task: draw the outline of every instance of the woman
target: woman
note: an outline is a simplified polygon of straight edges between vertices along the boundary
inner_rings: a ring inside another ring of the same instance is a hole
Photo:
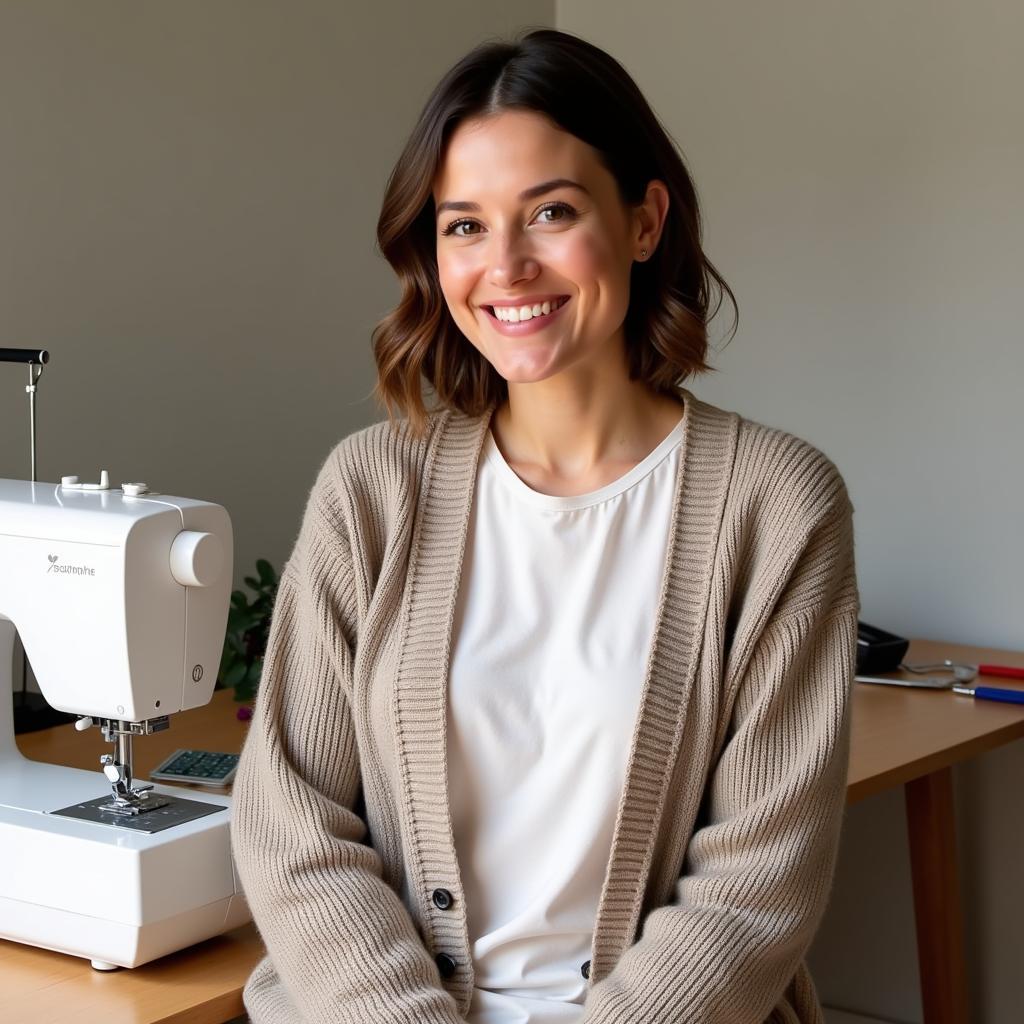
[[[858,605],[849,496],[834,465],[806,442],[697,400],[680,382],[704,369],[711,291],[729,291],[701,250],[696,193],[677,153],[628,74],[604,52],[568,34],[544,30],[473,50],[436,87],[389,181],[379,225],[380,246],[402,281],[402,302],[374,334],[380,391],[390,418],[342,440],[319,472],[279,592],[257,708],[236,781],[233,831],[237,863],[268,953],[246,986],[245,1002],[254,1022],[613,1024],[819,1022],[824,1018],[803,958],[827,904],[844,804]],[[424,379],[438,400],[428,413],[420,395]]]

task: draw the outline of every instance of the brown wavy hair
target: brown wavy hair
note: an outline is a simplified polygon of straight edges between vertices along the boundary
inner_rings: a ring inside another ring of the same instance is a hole
[[[512,42],[490,41],[478,45],[447,72],[432,92],[389,178],[377,227],[379,249],[400,278],[400,304],[377,324],[372,335],[378,378],[373,394],[392,420],[395,410],[406,415],[417,437],[425,431],[428,414],[421,387],[426,381],[441,405],[475,417],[508,396],[507,383],[461,332],[450,315],[441,289],[436,259],[436,217],[432,189],[452,133],[464,121],[508,110],[536,111],[593,148],[616,181],[624,204],[639,206],[652,179],[664,181],[671,197],[663,232],[652,258],[632,266],[629,305],[624,323],[630,379],[645,381],[654,392],[675,394],[689,376],[714,370],[706,362],[709,324],[727,293],[734,311],[732,334],[739,320],[733,292],[702,251],[700,215],[695,187],[676,147],[625,68],[603,50],[571,34],[551,29],[534,29]]]

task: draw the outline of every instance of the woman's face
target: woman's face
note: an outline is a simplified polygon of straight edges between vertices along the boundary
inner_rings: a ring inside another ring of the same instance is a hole
[[[529,382],[547,379],[572,367],[579,371],[595,360],[622,359],[624,340],[622,325],[628,308],[630,270],[643,245],[654,248],[645,238],[636,212],[622,203],[615,180],[591,147],[534,112],[509,111],[462,123],[451,136],[433,191],[437,215],[436,250],[441,288],[452,317],[466,337],[508,382]],[[525,305],[534,316],[526,320]]]

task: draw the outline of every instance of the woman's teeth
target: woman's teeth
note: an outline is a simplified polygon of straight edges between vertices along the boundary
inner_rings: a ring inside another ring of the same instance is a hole
[[[550,313],[554,309],[558,308],[566,301],[565,297],[551,302],[546,302],[532,306],[526,305],[519,307],[504,307],[498,306],[492,307],[496,318],[506,322],[521,322]]]

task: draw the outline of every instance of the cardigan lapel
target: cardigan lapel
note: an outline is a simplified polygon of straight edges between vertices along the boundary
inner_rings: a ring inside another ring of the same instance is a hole
[[[429,950],[436,955],[444,952],[456,962],[455,972],[445,980],[445,988],[455,997],[461,1014],[467,1014],[472,996],[473,978],[465,901],[458,868],[447,788],[446,702],[452,630],[479,455],[494,406],[478,418],[454,412],[440,413],[429,441],[410,548],[405,607],[400,624],[399,658],[392,702],[397,757],[400,762],[413,889],[411,896]],[[447,889],[454,901],[447,909],[438,912],[430,898],[436,888]]]
[[[472,963],[462,963],[471,949],[449,809],[446,754],[447,686],[454,616],[479,456],[494,407],[476,418],[449,411],[440,415],[427,454],[411,546],[406,606],[401,621],[399,664],[393,699],[397,752],[401,766],[416,905],[431,952],[446,952],[457,961],[456,971],[445,983],[464,1014],[469,1008],[473,986]],[[707,605],[716,548],[734,454],[739,417],[698,401],[684,388],[684,431],[673,501],[672,523],[653,638],[614,831],[611,852],[595,922],[590,981],[592,986],[609,973],[634,936],[690,694]],[[455,900],[441,915],[433,911],[429,897],[435,888],[447,888]],[[669,644],[658,643],[663,634],[672,638]]]
[[[738,434],[739,417],[696,399],[684,388],[684,430],[673,504],[672,521],[653,639],[613,835],[611,852],[596,917],[589,978],[591,987],[607,976],[634,939],[671,778],[683,732],[702,637],[718,540]]]

